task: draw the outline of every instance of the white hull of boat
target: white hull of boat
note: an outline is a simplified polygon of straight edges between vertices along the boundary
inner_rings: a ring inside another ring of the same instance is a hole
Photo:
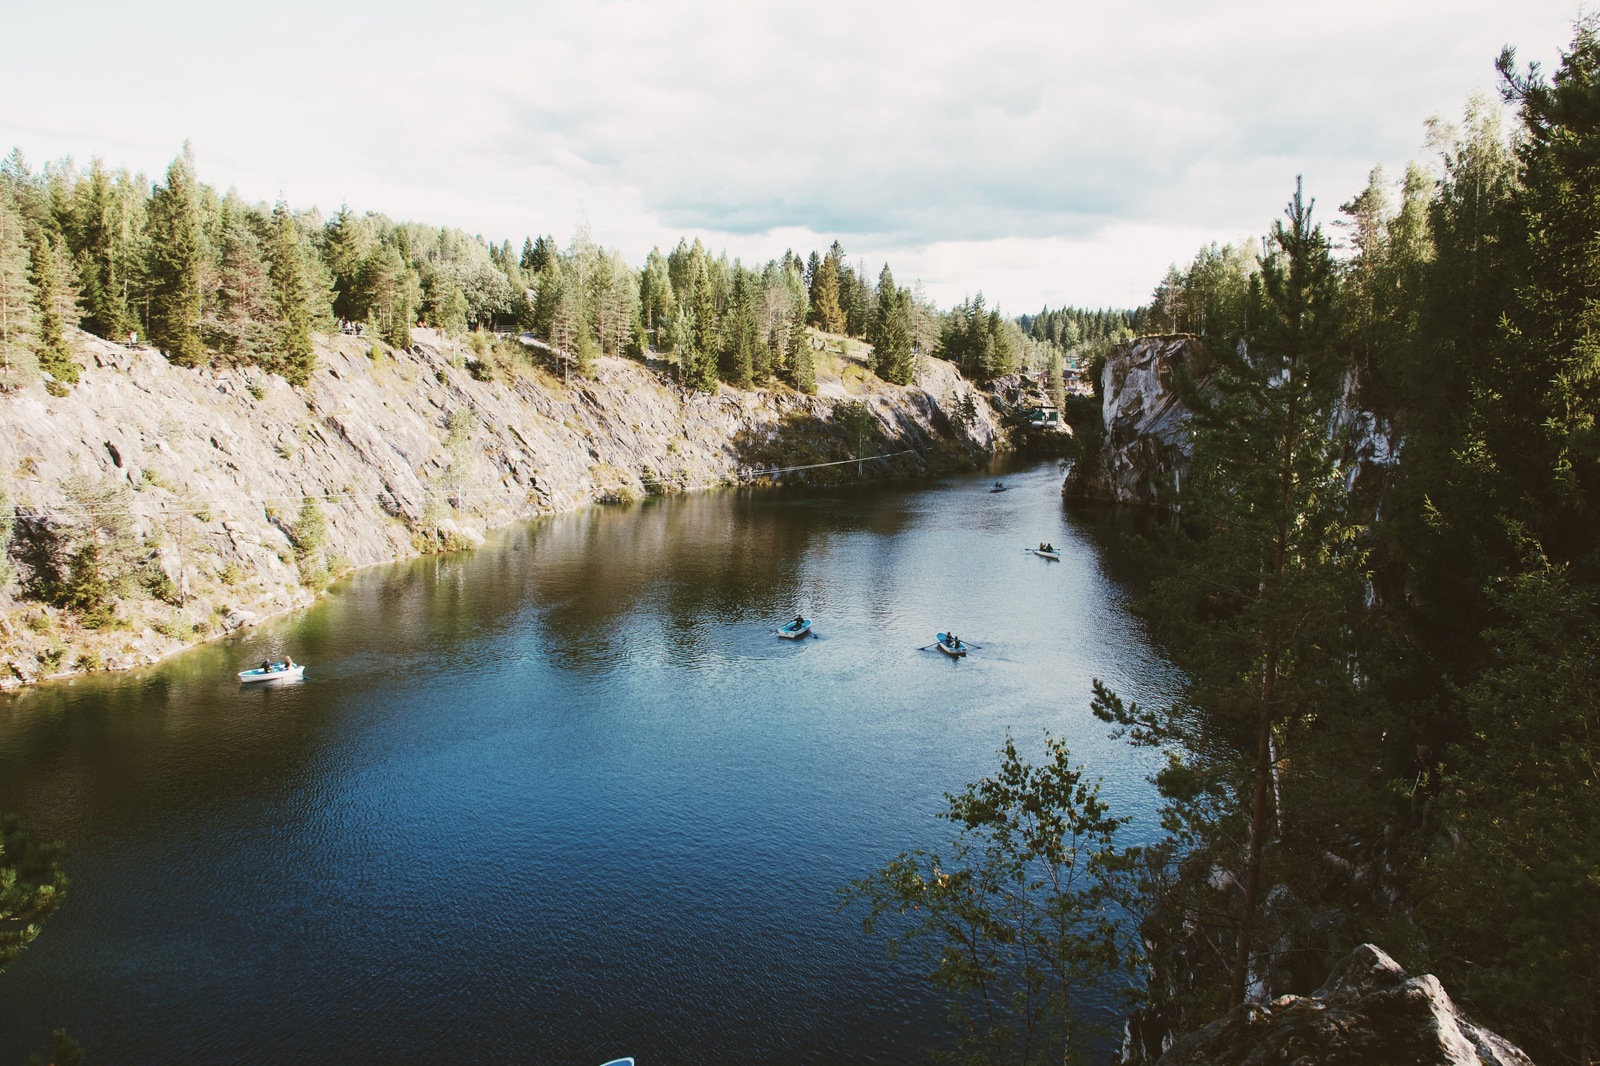
[[[241,683],[251,683],[286,680],[300,680],[303,676],[305,664],[296,664],[285,669],[279,669],[264,671],[259,668],[239,672],[238,677]]]
[[[795,640],[808,636],[811,630],[812,622],[808,619],[797,625],[792,622],[776,631],[778,636],[784,639]]]
[[[1059,550],[1053,551],[1049,551],[1042,549],[1034,549],[1034,554],[1046,559],[1057,561],[1061,561],[1061,553]]]

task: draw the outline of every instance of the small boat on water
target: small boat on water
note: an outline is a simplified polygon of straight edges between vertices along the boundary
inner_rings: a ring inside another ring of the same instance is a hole
[[[300,680],[303,676],[305,665],[288,660],[283,662],[273,662],[261,667],[239,672],[237,676],[241,683],[287,680]]]
[[[1006,491],[1007,487],[1003,485],[1003,483],[997,481],[989,491],[992,494]]]
[[[1062,557],[1061,549],[1055,547],[1049,544],[1041,544],[1038,548],[1034,549],[1034,554],[1046,559],[1056,561],[1060,561]]]
[[[968,646],[957,637],[951,634],[941,632],[936,634],[938,650],[950,657],[957,658],[966,656],[968,652]]]
[[[794,620],[775,631],[782,639],[796,640],[809,635],[812,625],[812,620],[797,616]]]

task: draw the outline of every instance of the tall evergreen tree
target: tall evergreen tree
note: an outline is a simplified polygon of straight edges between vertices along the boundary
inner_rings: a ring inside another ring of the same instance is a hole
[[[704,391],[716,391],[718,378],[719,324],[716,312],[714,288],[707,262],[701,257],[691,288],[691,314],[692,346],[689,354],[688,379],[691,386]]]
[[[154,189],[149,208],[151,301],[149,326],[152,342],[161,348],[171,361],[181,366],[196,367],[206,362],[199,331],[204,308],[201,277],[206,251],[199,216],[199,196],[188,150],[168,167],[165,184]]]
[[[22,218],[9,187],[0,181],[0,389],[11,389],[27,383],[37,366],[35,351],[38,333],[37,316],[30,260]]]
[[[831,251],[822,260],[813,277],[810,293],[810,323],[824,332],[839,333],[845,329],[845,316],[840,303],[840,262]]]
[[[293,385],[305,384],[315,366],[315,352],[312,339],[313,313],[311,305],[312,294],[299,227],[281,198],[274,207],[266,256],[276,328],[274,367]]]
[[[789,369],[790,381],[797,390],[808,395],[815,395],[817,390],[814,365],[806,324],[807,307],[803,301],[795,301],[786,339],[786,362]]]
[[[723,379],[738,388],[749,389],[754,385],[754,369],[759,338],[754,307],[753,283],[748,273],[736,263],[734,267],[734,287],[729,310],[724,323],[722,356],[720,369]]]
[[[40,367],[60,382],[77,382],[80,368],[73,357],[67,335],[78,323],[76,272],[63,244],[50,241],[42,230],[35,230],[30,260],[34,295],[37,302],[37,354]]]
[[[1260,949],[1255,930],[1267,865],[1282,828],[1325,782],[1291,778],[1322,718],[1349,706],[1349,618],[1360,603],[1361,584],[1350,503],[1337,465],[1342,444],[1333,430],[1333,409],[1347,364],[1336,345],[1335,274],[1327,243],[1298,189],[1282,221],[1271,232],[1273,252],[1262,265],[1248,353],[1219,350],[1208,393],[1187,387],[1185,397],[1195,410],[1191,475],[1181,497],[1185,524],[1196,536],[1178,539],[1178,568],[1158,584],[1146,607],[1187,676],[1181,698],[1169,708],[1132,714],[1113,699],[1097,699],[1096,713],[1131,730],[1137,741],[1181,745],[1157,782],[1176,808],[1170,822],[1190,825],[1226,865],[1238,860],[1227,841],[1246,841],[1231,958],[1226,961],[1229,1005],[1241,1003]],[[1282,751],[1296,750],[1297,762],[1286,765]]]

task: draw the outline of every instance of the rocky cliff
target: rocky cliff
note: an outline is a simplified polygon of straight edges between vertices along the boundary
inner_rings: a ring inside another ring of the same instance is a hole
[[[17,516],[5,574],[0,579],[0,688],[79,670],[132,667],[270,615],[305,605],[339,572],[426,551],[471,546],[491,527],[590,504],[729,484],[920,473],[932,464],[968,462],[996,447],[998,426],[988,403],[943,361],[924,361],[915,386],[890,387],[848,365],[810,398],[788,389],[697,393],[675,385],[664,367],[605,357],[592,378],[561,379],[515,341],[503,341],[495,361],[468,360],[431,332],[419,329],[415,347],[401,351],[345,335],[320,340],[314,379],[301,389],[254,368],[188,370],[170,365],[158,352],[77,336],[83,379],[62,396],[39,384],[0,397],[0,484]],[[830,466],[863,455],[888,458]]]
[[[1173,381],[1180,373],[1202,380],[1213,365],[1204,343],[1188,334],[1139,338],[1112,351],[1102,371],[1101,384],[1103,435],[1099,450],[1079,457],[1070,470],[1063,491],[1067,496],[1153,506],[1173,506],[1192,451],[1184,430],[1190,413],[1177,397]]]
[[[1249,1066],[1272,1063],[1361,1064],[1365,1066],[1532,1066],[1531,1060],[1517,1047],[1476,1024],[1459,1011],[1434,976],[1409,977],[1395,961],[1375,946],[1365,943],[1340,962],[1320,989],[1308,996],[1285,995],[1266,1004],[1244,1004],[1214,1022],[1177,1040],[1158,1061],[1158,1066]]]

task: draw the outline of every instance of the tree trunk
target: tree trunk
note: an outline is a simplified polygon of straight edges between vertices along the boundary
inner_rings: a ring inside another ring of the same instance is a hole
[[[1262,859],[1267,828],[1267,800],[1271,769],[1271,739],[1272,703],[1275,692],[1278,651],[1274,644],[1268,650],[1265,664],[1262,703],[1258,727],[1256,763],[1253,774],[1252,803],[1248,852],[1245,875],[1245,894],[1230,988],[1229,1008],[1244,1003],[1248,976],[1253,921],[1258,902]]]

